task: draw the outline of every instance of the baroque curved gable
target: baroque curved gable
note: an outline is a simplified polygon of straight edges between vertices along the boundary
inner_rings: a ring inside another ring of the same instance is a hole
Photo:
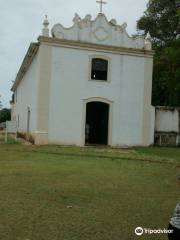
[[[128,24],[125,23],[119,26],[114,18],[109,22],[104,14],[100,13],[93,21],[91,15],[86,15],[84,19],[81,19],[77,13],[73,20],[74,23],[72,27],[68,28],[63,27],[61,24],[55,24],[52,29],[52,36],[55,38],[70,40],[82,42],[113,46],[120,47],[139,49],[151,50],[152,48],[150,40],[146,39],[141,36],[135,37],[130,37],[126,30]]]

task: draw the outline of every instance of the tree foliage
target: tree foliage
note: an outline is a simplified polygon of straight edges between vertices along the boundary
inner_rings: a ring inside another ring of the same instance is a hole
[[[180,42],[175,42],[177,43],[172,42],[172,44],[168,46],[156,51],[154,62],[154,66],[153,87],[153,94],[152,101],[153,105],[161,105],[180,106]]]
[[[0,99],[0,111],[2,108],[2,103]],[[1,98],[1,94],[0,96]]]
[[[137,26],[138,30],[143,30],[146,35],[148,31],[149,32],[155,45],[156,46],[160,45],[161,46],[169,42],[176,40],[178,36],[180,33],[180,0],[149,0],[149,2],[147,5],[147,10],[144,12],[144,16],[141,17],[137,23]]]
[[[11,113],[10,109],[4,108],[1,110],[0,111],[0,123],[3,122],[5,122],[11,119]]]
[[[180,0],[150,0],[147,5],[147,9],[144,14],[137,23],[137,28],[139,32],[144,35],[149,32],[152,38],[153,46],[155,50],[154,63],[153,86],[153,90],[152,101],[153,105],[159,105],[180,106]]]

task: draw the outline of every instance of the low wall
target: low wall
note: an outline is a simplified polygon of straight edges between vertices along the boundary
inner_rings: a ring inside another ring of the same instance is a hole
[[[1,124],[0,122],[0,130],[4,130],[6,127],[6,122],[2,122]]]
[[[176,146],[180,145],[180,108],[166,107],[156,107],[155,110],[155,142],[154,140],[155,145],[166,146]]]

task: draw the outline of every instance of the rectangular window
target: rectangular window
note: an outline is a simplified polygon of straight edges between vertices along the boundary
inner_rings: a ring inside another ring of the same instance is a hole
[[[91,68],[91,78],[92,80],[96,80],[107,81],[108,77],[108,61],[104,59],[98,58],[94,58],[92,59]]]

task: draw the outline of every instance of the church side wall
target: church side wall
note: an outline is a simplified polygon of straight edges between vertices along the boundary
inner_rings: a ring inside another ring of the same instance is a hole
[[[153,144],[152,139],[152,125],[154,125],[153,121],[155,122],[154,114],[152,108],[151,104],[152,90],[152,76],[153,62],[153,58],[146,58],[144,61],[144,95],[143,104],[144,102],[143,111],[143,141],[146,146],[150,145],[149,144],[149,143]]]
[[[38,98],[37,99],[37,113],[38,111],[37,118],[37,130],[35,134],[35,144],[40,145],[48,144],[48,135],[49,129],[48,131],[49,120],[49,116],[50,112],[49,109],[50,93],[51,73],[51,64],[52,60],[51,56],[52,48],[53,47],[42,44],[41,44],[39,48],[39,72],[38,85],[37,90],[38,88],[37,94]]]
[[[144,145],[143,139],[144,117],[144,78],[145,58],[138,56],[132,56],[86,50],[58,47],[54,46],[52,50],[52,57],[51,74],[49,94],[50,94],[48,138],[50,143],[84,145],[85,108],[86,99],[97,98],[101,101],[104,99],[111,102],[111,115],[109,140],[109,144],[114,146],[131,145]],[[89,61],[92,56],[104,56],[110,59],[110,74],[108,82],[101,82],[89,80],[89,76],[90,66]],[[151,111],[150,104],[147,108]]]
[[[16,119],[19,133],[20,132],[27,132],[28,130],[28,107],[30,111],[29,120],[29,132],[33,135],[36,130],[37,126],[37,94],[38,74],[38,56],[36,55],[30,66],[28,70],[24,76],[15,93],[16,115]]]

